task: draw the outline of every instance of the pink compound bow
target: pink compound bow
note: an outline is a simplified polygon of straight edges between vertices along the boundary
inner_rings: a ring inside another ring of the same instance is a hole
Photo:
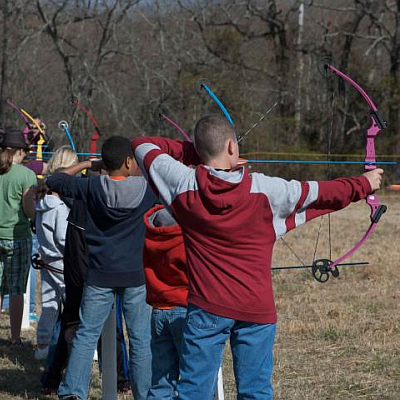
[[[340,257],[334,260],[324,259],[315,260],[312,265],[312,273],[315,279],[320,282],[326,282],[329,278],[329,274],[335,277],[339,277],[339,271],[337,266],[357,251],[371,235],[375,229],[382,215],[386,212],[387,208],[385,205],[381,204],[376,194],[367,195],[366,202],[371,208],[370,218],[371,222],[367,230],[363,236],[353,247]],[[348,76],[328,63],[324,63],[324,69],[326,73],[332,73],[340,77],[346,81],[357,90],[368,104],[370,111],[371,125],[367,131],[366,139],[365,160],[365,171],[376,169],[376,164],[375,139],[377,135],[381,130],[386,129],[386,124],[379,115],[378,110],[372,100],[364,90],[353,80]]]

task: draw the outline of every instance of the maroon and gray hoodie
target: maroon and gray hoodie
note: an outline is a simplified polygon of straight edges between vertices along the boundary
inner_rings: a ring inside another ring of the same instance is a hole
[[[274,242],[292,229],[318,216],[344,208],[350,203],[365,198],[372,190],[366,177],[341,178],[325,182],[310,181],[306,182],[290,181],[257,173],[250,173],[244,166],[229,172],[218,170],[202,164],[194,168],[186,166],[200,163],[192,143],[152,137],[141,137],[133,140],[133,150],[140,167],[161,200],[171,210],[182,229],[185,243],[189,280],[189,293],[188,302],[211,313],[236,320],[258,323],[276,323],[276,316],[271,277],[271,261]]]

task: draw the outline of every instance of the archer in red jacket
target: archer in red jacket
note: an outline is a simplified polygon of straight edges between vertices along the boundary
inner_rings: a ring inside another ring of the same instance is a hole
[[[208,115],[198,121],[195,128],[195,144],[152,137],[140,137],[133,140],[132,144],[138,164],[161,201],[172,211],[182,229],[187,259],[189,283],[188,309],[184,329],[178,388],[179,400],[212,400],[217,371],[222,359],[226,341],[230,340],[237,390],[239,399],[272,400],[273,347],[277,320],[271,277],[271,263],[274,243],[289,231],[316,217],[342,209],[351,203],[365,198],[380,188],[383,170],[378,168],[367,172],[358,177],[336,179],[329,181],[290,181],[257,173],[251,173],[244,167],[237,167],[239,149],[235,130],[222,116]],[[188,165],[198,165],[194,169]]]
[[[187,310],[188,283],[184,243],[181,229],[169,212],[163,206],[159,205],[149,210],[144,217],[146,228],[146,234],[143,258],[143,263],[145,271],[147,296],[145,301],[153,307],[151,324],[152,376],[152,384],[146,400],[172,399],[176,388],[176,384],[179,377],[179,366],[183,328]]]

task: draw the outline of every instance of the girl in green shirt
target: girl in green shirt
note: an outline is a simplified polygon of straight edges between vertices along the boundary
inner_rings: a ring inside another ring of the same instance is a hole
[[[10,312],[11,338],[12,344],[21,344],[20,336],[23,311],[23,296],[25,292],[29,273],[32,242],[29,219],[34,219],[35,209],[34,192],[33,188],[37,183],[35,174],[27,168],[21,165],[29,149],[22,132],[18,130],[8,129],[0,133],[0,293],[1,299],[8,293],[10,297]]]

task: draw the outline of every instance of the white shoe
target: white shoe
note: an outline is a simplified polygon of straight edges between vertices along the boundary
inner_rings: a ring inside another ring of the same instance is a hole
[[[43,348],[38,348],[35,350],[34,357],[37,360],[43,360],[47,359],[49,348],[49,346],[47,346]]]
[[[93,360],[94,361],[98,361],[98,355],[97,348],[94,353]]]

